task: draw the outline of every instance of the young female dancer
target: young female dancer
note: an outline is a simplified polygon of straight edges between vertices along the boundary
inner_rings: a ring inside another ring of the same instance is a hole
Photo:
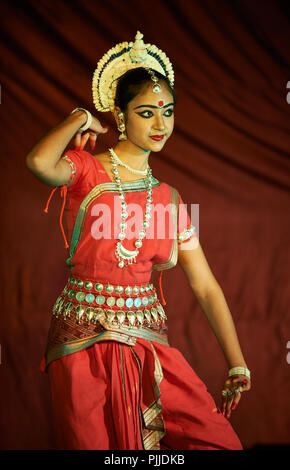
[[[240,348],[232,318],[222,291],[210,269],[189,216],[176,189],[153,177],[149,164],[150,153],[161,151],[173,131],[176,99],[172,66],[165,54],[155,47],[144,43],[138,31],[134,43],[122,43],[109,50],[100,61],[93,77],[93,96],[97,111],[112,111],[121,134],[118,142],[105,152],[95,155],[83,150],[89,139],[92,151],[98,135],[107,132],[98,119],[82,108],[77,108],[33,147],[26,160],[28,168],[46,184],[61,188],[66,210],[69,245],[61,225],[69,256],[67,260],[71,275],[54,304],[46,351],[40,368],[49,375],[53,411],[60,449],[149,449],[242,449],[241,443],[227,419],[241,397],[242,392],[250,389],[250,374]],[[220,344],[229,368],[222,395],[220,411],[206,387],[179,351],[168,344],[167,325],[161,282],[162,271],[174,267],[178,260],[185,272],[188,281]],[[161,303],[151,279],[152,270],[160,271]],[[63,151],[74,136],[76,145],[74,150]]]

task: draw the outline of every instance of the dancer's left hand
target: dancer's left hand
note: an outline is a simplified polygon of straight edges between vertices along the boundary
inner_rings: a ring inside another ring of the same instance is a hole
[[[232,395],[228,395],[222,396],[222,400],[221,404],[220,411],[226,418],[229,418],[232,410],[236,408],[241,398],[241,394],[245,391],[250,390],[251,386],[251,380],[246,376],[240,374],[238,375],[234,375],[228,378],[225,382],[223,390],[232,391]],[[241,392],[237,393],[234,391],[238,390]]]

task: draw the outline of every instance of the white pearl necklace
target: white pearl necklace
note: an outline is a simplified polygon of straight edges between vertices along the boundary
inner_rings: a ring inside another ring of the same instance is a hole
[[[147,177],[147,191],[145,216],[142,225],[142,229],[138,232],[138,237],[135,243],[136,250],[128,250],[122,245],[122,241],[126,238],[124,232],[127,225],[125,221],[129,215],[126,211],[127,205],[125,201],[125,195],[123,190],[118,168],[119,163],[115,157],[115,153],[110,152],[113,168],[112,171],[115,182],[118,188],[118,193],[121,200],[121,216],[122,220],[119,226],[120,228],[120,232],[118,236],[119,241],[117,243],[115,254],[118,261],[118,267],[123,268],[135,262],[136,264],[136,257],[140,251],[138,250],[143,244],[142,240],[146,235],[146,230],[149,226],[149,220],[151,217],[151,212],[153,200],[152,195],[152,171],[149,166],[146,171]]]
[[[143,170],[137,170],[132,168],[120,160],[119,158],[112,148],[110,148],[109,151],[111,155],[113,155],[115,160],[119,165],[124,167],[129,171],[134,174],[145,176],[147,175],[147,171],[148,167],[147,165],[147,169]]]

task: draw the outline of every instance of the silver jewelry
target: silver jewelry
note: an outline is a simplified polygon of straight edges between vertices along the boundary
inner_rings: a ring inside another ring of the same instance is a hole
[[[158,79],[153,71],[148,68],[150,67],[145,67],[148,72],[150,75],[153,82],[152,89],[154,93],[160,93],[162,90],[161,86],[158,82]]]
[[[126,211],[127,205],[125,201],[125,195],[123,190],[118,168],[118,162],[115,158],[115,152],[112,153],[109,148],[113,168],[112,171],[114,179],[118,188],[119,196],[121,200],[121,216],[122,220],[120,224],[120,232],[118,236],[119,241],[117,243],[115,254],[118,261],[118,267],[123,268],[131,264],[136,261],[136,257],[140,251],[138,250],[143,244],[142,240],[146,235],[146,230],[149,226],[149,220],[151,217],[151,212],[153,200],[152,197],[152,171],[148,165],[147,171],[147,191],[145,216],[142,225],[142,229],[138,232],[138,237],[135,243],[136,250],[128,250],[122,245],[122,241],[126,238],[124,232],[127,225],[125,221],[129,215]]]
[[[222,390],[222,392],[221,392],[223,396],[228,396],[226,395],[231,396],[235,394],[233,393],[239,393],[239,390],[237,389],[236,388],[235,392],[233,392],[230,390],[224,390],[226,389]]]
[[[124,133],[126,128],[125,125],[124,120],[124,116],[123,112],[119,111],[117,115],[119,119],[119,121],[117,127],[118,129],[121,133],[119,137],[119,140],[122,141],[127,140],[127,137],[125,133]]]
[[[83,108],[76,108],[69,114],[72,114],[78,110],[83,111],[87,114],[87,121],[80,129],[79,127],[79,131],[83,132],[83,131],[87,130],[90,126],[92,122],[92,116],[90,112]]]
[[[127,170],[134,174],[140,175],[142,176],[146,176],[149,166],[147,166],[147,169],[143,170],[137,170],[130,167],[121,161],[117,155],[111,147],[109,150],[111,157],[117,163],[121,166],[125,167]]]
[[[234,367],[229,370],[228,375],[229,377],[233,375],[244,375],[248,377],[250,380],[250,371],[249,369],[245,367],[237,366],[238,367]]]

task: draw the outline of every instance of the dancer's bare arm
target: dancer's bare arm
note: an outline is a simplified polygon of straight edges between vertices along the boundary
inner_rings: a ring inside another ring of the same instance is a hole
[[[214,333],[223,351],[229,367],[242,366],[247,367],[239,343],[233,319],[222,290],[214,275],[211,270],[198,239],[196,237],[183,244],[179,245],[178,260],[188,279],[190,285],[202,309],[205,314]]]
[[[87,120],[87,114],[83,111],[77,111],[68,116],[56,126],[49,131],[31,150],[26,157],[26,164],[29,170],[39,179],[45,183],[54,186],[60,186],[67,183],[70,179],[71,171],[69,163],[62,159],[61,157],[70,140],[76,135],[80,127],[84,125]],[[98,133],[106,133],[107,129],[102,127],[98,119],[92,116],[92,123],[86,133],[91,142],[95,142]],[[97,134],[95,135],[90,135],[90,132]]]
[[[178,256],[179,262],[187,277],[190,285],[221,347],[229,368],[240,366],[248,368],[242,353],[233,319],[222,290],[210,268],[207,261],[198,239],[195,237],[184,244],[179,245],[179,252]],[[229,389],[234,395],[222,396],[221,412],[229,419],[232,409],[235,409],[241,397],[241,393],[235,393],[236,388],[245,391],[251,389],[251,382],[249,378],[241,374],[237,374],[227,378],[224,385],[224,389]]]

